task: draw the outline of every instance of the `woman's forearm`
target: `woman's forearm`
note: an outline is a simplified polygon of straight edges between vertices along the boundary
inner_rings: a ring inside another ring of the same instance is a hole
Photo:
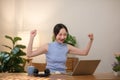
[[[30,38],[27,49],[27,56],[30,57],[31,57],[32,51],[33,42],[34,38],[32,37],[31,37]]]
[[[84,55],[88,55],[89,52],[93,42],[93,40],[90,40],[87,45],[85,49],[83,50],[84,52],[83,51]]]
[[[94,38],[93,34],[92,33],[88,35],[88,36],[90,40],[87,45],[84,51],[84,55],[88,55],[89,52],[93,42]]]

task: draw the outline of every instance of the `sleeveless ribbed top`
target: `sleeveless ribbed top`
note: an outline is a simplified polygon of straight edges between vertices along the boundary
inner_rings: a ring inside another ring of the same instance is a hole
[[[58,71],[62,73],[65,73],[66,71],[66,65],[65,67],[67,56],[68,51],[67,44],[65,43],[59,43],[55,41],[56,42],[49,43],[48,46],[48,52],[46,54],[46,59],[47,63],[46,68],[50,69],[50,72],[54,72]]]

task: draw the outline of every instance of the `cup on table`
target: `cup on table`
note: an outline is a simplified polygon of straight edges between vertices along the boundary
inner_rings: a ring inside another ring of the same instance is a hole
[[[27,69],[28,76],[33,76],[35,67],[33,66],[28,66]]]

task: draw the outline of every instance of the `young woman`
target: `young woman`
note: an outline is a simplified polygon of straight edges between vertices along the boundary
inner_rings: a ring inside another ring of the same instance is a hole
[[[90,49],[94,38],[93,35],[94,34],[89,34],[88,36],[90,40],[89,41],[85,48],[82,50],[78,48],[68,44],[64,43],[65,40],[67,36],[68,32],[67,27],[63,24],[58,24],[54,27],[53,31],[55,39],[55,41],[50,43],[44,44],[46,45],[41,46],[36,50],[33,51],[32,49],[34,37],[36,36],[37,32],[36,30],[31,31],[30,35],[30,39],[27,50],[27,55],[28,57],[32,57],[42,54],[46,54],[46,59],[47,63],[46,68],[48,68],[49,69],[51,73],[58,71],[61,73],[65,73],[66,71],[66,67],[65,65],[66,61],[68,52],[69,53],[80,55],[88,55]]]

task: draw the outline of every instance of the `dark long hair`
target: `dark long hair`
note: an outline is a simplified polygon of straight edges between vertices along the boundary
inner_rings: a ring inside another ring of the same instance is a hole
[[[56,24],[53,30],[54,35],[55,39],[58,33],[59,33],[62,28],[64,28],[68,34],[68,29],[67,28],[64,24],[60,23],[58,24]]]

